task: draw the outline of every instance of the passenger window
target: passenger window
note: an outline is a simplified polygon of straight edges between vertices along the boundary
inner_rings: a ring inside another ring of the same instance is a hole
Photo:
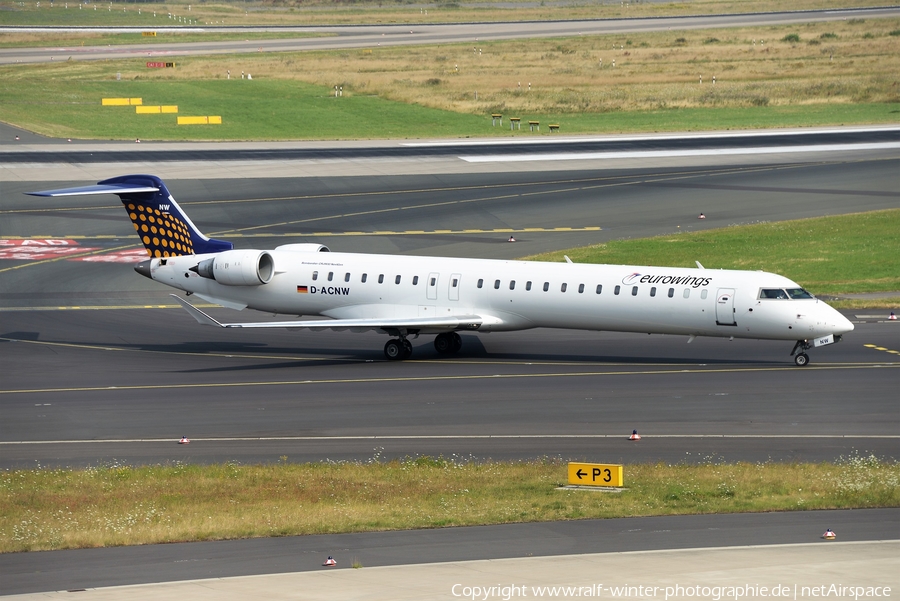
[[[418,284],[418,276],[414,276],[412,282],[412,283],[414,286]]]
[[[632,296],[637,296],[638,292],[638,286],[633,286],[632,291]]]
[[[499,289],[500,285],[500,280],[498,279],[499,280],[495,280],[494,285],[494,289]]]
[[[600,284],[598,284],[596,288],[596,294],[601,294],[602,290],[602,285]]]
[[[332,281],[333,279],[334,273],[329,271],[327,279],[328,281]]]
[[[651,297],[655,297],[656,295],[656,287],[651,287],[650,291],[650,295]]]
[[[706,299],[708,296],[708,290],[704,289],[701,292],[701,299]]]
[[[367,279],[367,273],[363,273],[361,277],[361,281],[362,283],[366,283]]]
[[[669,288],[668,292],[668,296],[669,298],[673,298],[674,296],[674,292],[675,292],[674,288]]]
[[[583,293],[584,291],[585,286],[584,284],[580,284],[578,290],[579,293]]]
[[[543,291],[546,292],[549,290],[549,282],[545,282],[543,286]]]
[[[683,296],[685,299],[689,298],[690,294],[690,288],[685,288],[684,291]]]
[[[350,282],[351,275],[348,271],[345,275],[345,282]]]
[[[616,285],[614,289],[614,295],[619,295],[621,287],[618,285]]]
[[[509,289],[514,291],[516,283],[515,280],[511,280],[509,285]]]
[[[483,279],[479,279],[477,283],[477,288],[481,289],[483,286]],[[432,278],[432,286],[434,280]]]
[[[526,284],[526,291],[530,291],[532,286],[532,282],[531,281],[527,281]]]
[[[561,286],[561,292],[565,293],[567,289],[567,285],[566,283],[562,283]]]
[[[452,287],[455,288],[458,286],[458,278],[454,278],[452,281]]]
[[[312,280],[315,281],[317,280],[318,276],[318,271],[313,271],[312,276]]]
[[[396,275],[395,280],[395,284],[399,285],[401,281],[401,277],[400,275]]]
[[[384,276],[383,274],[379,274],[378,279],[378,283],[381,284],[384,282]]]

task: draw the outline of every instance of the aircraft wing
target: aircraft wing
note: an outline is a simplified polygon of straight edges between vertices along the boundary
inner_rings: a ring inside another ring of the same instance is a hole
[[[463,315],[427,318],[414,317],[406,318],[324,319],[320,320],[229,323],[222,323],[175,294],[171,296],[201,324],[225,328],[278,328],[352,330],[356,331],[377,330],[395,330],[399,329],[414,330],[424,329],[435,330],[476,330],[480,328],[484,319],[477,315]]]

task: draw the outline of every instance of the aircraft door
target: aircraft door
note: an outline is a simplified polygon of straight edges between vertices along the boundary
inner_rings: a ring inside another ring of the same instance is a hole
[[[459,289],[461,282],[461,274],[451,274],[449,284],[449,300],[454,301],[459,301]]]
[[[717,325],[732,326],[736,326],[734,304],[734,289],[718,289],[717,293],[716,308],[716,321]]]
[[[426,289],[426,295],[428,300],[437,300],[437,286],[439,278],[439,273],[429,273]]]

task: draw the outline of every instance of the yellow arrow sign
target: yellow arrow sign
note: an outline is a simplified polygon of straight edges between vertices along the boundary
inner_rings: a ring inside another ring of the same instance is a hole
[[[573,485],[615,487],[623,487],[623,466],[611,464],[577,463],[571,462],[568,465],[568,484]]]

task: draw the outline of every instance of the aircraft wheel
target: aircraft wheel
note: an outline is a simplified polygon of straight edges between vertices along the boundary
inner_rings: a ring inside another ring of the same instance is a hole
[[[384,353],[387,359],[393,361],[405,358],[406,350],[400,339],[391,339],[384,345]]]
[[[443,333],[436,336],[434,343],[435,350],[440,354],[445,354],[453,352],[453,342],[452,335],[447,333]]]
[[[456,353],[461,349],[462,345],[462,341],[460,336],[457,332],[453,332],[449,335],[452,342],[452,347],[450,351],[452,353]]]
[[[412,355],[413,349],[411,342],[407,339],[403,339],[402,342],[403,350],[403,354],[402,359],[408,359]]]
[[[802,367],[808,365],[809,361],[809,356],[805,353],[800,353],[795,356],[794,361],[797,366]]]

